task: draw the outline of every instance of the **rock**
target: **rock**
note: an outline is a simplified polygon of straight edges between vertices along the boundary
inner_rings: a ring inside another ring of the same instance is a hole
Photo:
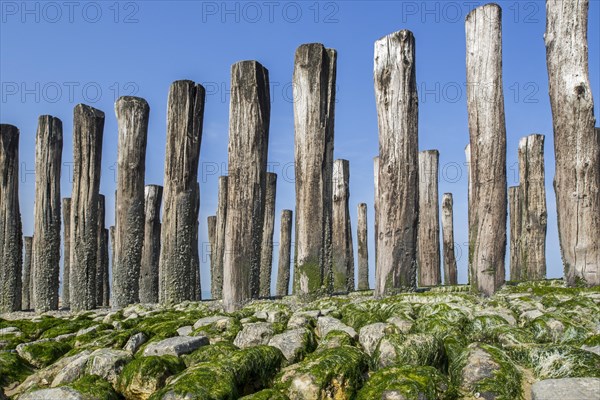
[[[147,340],[147,338],[145,334],[141,332],[139,332],[131,336],[123,348],[123,350],[130,352],[131,354],[135,354],[141,345],[145,343]]]
[[[190,335],[193,331],[193,327],[190,325],[186,325],[188,326],[184,326],[177,329],[177,332],[179,336],[190,336]]]
[[[564,378],[562,379],[552,379],[540,381],[533,384],[531,390],[531,400],[552,400],[561,399],[566,400],[571,399],[600,400],[600,378]]]
[[[474,317],[481,316],[498,316],[504,319],[509,325],[514,326],[518,323],[514,316],[513,312],[508,309],[504,308],[495,308],[493,309],[485,309],[475,313]]]
[[[268,344],[274,333],[271,323],[265,322],[259,322],[257,323],[250,323],[245,325],[235,338],[233,344],[240,348],[245,348],[260,345],[264,345]]]
[[[395,333],[399,330],[395,326],[388,323],[375,323],[373,324],[367,325],[361,328],[359,332],[359,342],[363,348],[366,353],[370,356],[372,355],[381,339],[388,334]]]
[[[59,358],[70,350],[71,350],[71,346],[67,343],[63,342],[57,342],[52,339],[43,339],[38,341],[20,344],[15,348],[20,357],[24,359],[32,365],[38,368],[43,368],[55,362]]]
[[[286,332],[273,336],[270,340],[268,344],[279,349],[283,354],[288,364],[292,364],[301,360],[304,356],[306,354],[311,351],[314,345],[314,341],[311,331],[305,328],[299,328],[286,331]]]
[[[190,353],[201,347],[209,344],[209,339],[205,336],[197,336],[193,337],[179,336],[168,338],[161,341],[148,344],[143,353],[144,356],[155,356],[170,355],[179,356]]]
[[[77,332],[75,336],[77,337],[82,336],[89,333],[99,331],[97,330],[101,327],[98,325],[94,325],[80,330]]]
[[[385,322],[395,325],[401,333],[409,333],[410,330],[414,324],[414,321],[409,320],[399,317],[391,317]]]
[[[287,325],[287,329],[292,329],[310,327],[314,326],[319,315],[318,311],[314,312],[298,312],[293,314],[288,321]]]
[[[216,315],[218,316],[213,316],[202,318],[196,321],[193,326],[193,331],[203,327],[213,325],[218,329],[223,331],[227,329],[232,321],[231,317]]]
[[[519,317],[521,324],[523,324],[527,322],[532,321],[537,318],[543,315],[544,315],[541,311],[537,309],[532,309],[534,310],[529,310],[522,313]]]
[[[185,369],[185,364],[178,357],[167,355],[165,356],[153,356],[137,358],[125,366],[119,378],[118,386],[119,390],[127,399],[136,400],[146,400],[155,392],[162,388],[169,377],[177,374]]]
[[[0,336],[9,335],[17,337],[19,337],[23,334],[22,333],[17,327],[6,327],[4,328],[0,328]]]
[[[69,387],[58,387],[60,388],[45,389],[28,392],[20,396],[19,400],[76,400],[85,400],[86,398],[80,393],[76,390]]]
[[[327,316],[323,316],[318,318],[317,322],[316,331],[317,335],[321,338],[323,338],[330,332],[336,330],[343,331],[349,334],[355,341],[358,337],[358,335],[354,329],[346,325],[339,320],[335,318]]]
[[[128,351],[109,349],[97,349],[89,357],[86,368],[86,374],[92,375],[97,375],[105,379],[113,385],[116,385],[118,377],[125,364],[133,358]]]
[[[91,350],[85,350],[80,353],[76,355],[69,357],[69,361],[56,375],[52,381],[51,387],[55,387],[70,383],[82,377],[84,373],[86,366],[91,354]]]
[[[600,345],[592,346],[583,345],[581,348],[582,349],[596,354],[600,356]]]
[[[381,339],[373,354],[373,358],[376,365],[380,368],[407,365],[441,367],[443,360],[444,350],[441,342],[435,336],[426,334],[411,334],[406,336],[395,334],[390,334]]]

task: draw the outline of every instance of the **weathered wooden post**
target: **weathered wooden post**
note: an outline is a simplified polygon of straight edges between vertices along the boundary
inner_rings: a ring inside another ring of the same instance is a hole
[[[439,222],[438,178],[439,154],[438,150],[427,150],[419,152],[418,156],[419,170],[419,220],[418,231],[417,256],[419,276],[419,286],[435,286],[441,284],[441,270]]]
[[[104,238],[106,206],[105,201],[105,196],[100,194],[98,198],[97,215],[98,215],[97,240],[97,244],[98,248],[97,252],[96,275],[96,304],[98,307],[102,306],[104,295],[104,283],[105,265],[108,259],[108,249],[105,245]]]
[[[205,88],[191,81],[176,81],[171,85],[168,102],[167,119],[167,137],[164,186],[163,219],[161,230],[161,246],[159,266],[159,302],[164,303],[178,303],[182,301],[194,299],[194,277],[192,269],[193,250],[190,245],[194,237],[197,224],[196,199],[197,176],[205,100]]]
[[[70,291],[69,287],[70,275],[70,263],[71,243],[70,238],[71,228],[70,224],[71,220],[71,198],[63,198],[62,201],[63,229],[63,275],[61,303],[63,308],[70,308]]]
[[[71,201],[71,233],[70,276],[69,280],[70,290],[70,302],[71,310],[75,311],[92,309],[96,307],[96,276],[98,245],[98,214],[93,211],[98,209],[104,122],[105,117],[103,112],[87,105],[79,104],[74,108],[73,137],[73,185]]]
[[[374,224],[374,235],[375,241],[374,239],[375,257],[375,272],[377,269],[377,253],[378,253],[377,249],[379,233],[378,226],[378,221],[379,217],[378,213],[379,207],[379,156],[373,158],[374,164]]]
[[[366,203],[360,203],[358,206],[358,228],[357,232],[358,250],[358,290],[369,290],[369,276],[368,251],[367,220],[367,207]]]
[[[139,302],[139,292],[140,270],[143,243],[144,239],[144,195],[145,165],[149,109],[148,103],[142,98],[126,96],[118,99],[115,104],[115,109],[118,125],[118,154],[117,187],[118,194],[115,215],[116,240],[113,273],[113,306],[118,307],[123,307],[130,304]]]
[[[210,272],[211,270],[211,286],[214,281],[213,276],[215,268],[216,256],[216,230],[217,216],[209,216],[207,219],[208,234],[209,246]],[[212,285],[211,287],[211,298],[212,296]],[[202,247],[204,253],[204,244]]]
[[[339,159],[334,161],[333,170],[333,193],[332,202],[333,206],[332,221],[332,254],[333,276],[333,288],[334,292],[348,292],[354,290],[354,263],[351,224],[349,208],[349,182],[350,172],[348,160]]]
[[[32,272],[33,294],[32,305],[36,312],[44,312],[50,310],[57,310],[59,302],[59,291],[61,211],[60,184],[63,140],[62,123],[60,119],[47,115],[39,117],[36,137],[35,158],[36,181],[34,215],[34,234],[32,248],[33,259]]]
[[[18,156],[19,150],[19,131],[17,127],[6,124],[0,124],[0,290],[0,312],[20,311],[21,307],[22,295],[22,257],[23,247],[22,228],[19,201],[19,160]]]
[[[158,285],[161,229],[160,214],[160,208],[163,190],[162,186],[156,185],[147,185],[145,188],[145,212],[144,243],[142,249],[140,276],[140,288],[139,295],[141,303],[158,303]]]
[[[218,180],[218,201],[216,217],[215,254],[213,255],[214,261],[214,268],[211,272],[211,295],[212,299],[222,299],[223,277],[223,266],[225,243],[227,208],[228,182],[228,176],[220,176]]]
[[[509,218],[509,225],[510,241],[509,246],[510,280],[515,281],[522,281],[525,273],[521,264],[521,244],[522,234],[521,230],[523,222],[522,221],[522,200],[520,197],[520,186],[510,186],[508,190]]]
[[[413,289],[416,285],[416,257],[418,210],[418,98],[416,84],[415,61],[415,42],[413,34],[406,29],[389,35],[375,42],[374,76],[379,132],[379,193],[377,263],[375,296],[382,296],[392,289]]]
[[[594,107],[588,72],[588,43],[587,36],[589,0],[574,1],[546,0],[546,29],[545,38],[550,100],[553,119],[555,159],[555,173],[554,182],[559,231],[559,238],[566,280],[571,286],[581,281],[589,285],[600,285],[600,140],[595,128]]]
[[[107,308],[110,304],[110,295],[109,262],[109,255],[108,251],[109,247],[109,230],[105,228],[103,231],[103,237],[102,235],[104,254],[102,260],[103,261],[102,266],[103,273],[102,274],[102,297],[100,305]]]
[[[115,261],[114,256],[115,256],[116,228],[115,226],[110,226],[108,229],[109,233],[110,249],[110,258],[111,270],[115,271],[114,270]],[[109,294],[109,300],[110,298],[110,292]],[[114,276],[114,271],[113,274]]]
[[[277,281],[276,290],[276,296],[286,296],[289,292],[291,253],[292,216],[292,210],[282,210],[281,216],[280,231],[279,256]]]
[[[32,307],[32,302],[33,294],[31,270],[32,264],[32,253],[33,237],[29,236],[23,237],[24,250],[23,265],[22,288],[22,310],[30,310]]]
[[[229,130],[228,189],[227,214],[224,256],[223,303],[226,311],[230,312],[237,309],[250,299],[258,296],[262,234],[263,228],[266,171],[269,134],[270,108],[269,80],[267,69],[255,61],[243,61],[232,65],[230,116]]]
[[[442,226],[443,248],[444,274],[444,285],[457,285],[457,267],[454,244],[453,219],[453,197],[452,193],[444,193],[442,200]]]
[[[465,148],[465,153],[467,173],[467,207],[468,229],[468,236],[469,250],[471,247],[472,239],[472,228],[473,230],[472,221],[473,219],[471,215],[473,211],[472,198],[472,183],[471,154],[471,147],[468,143]],[[472,266],[472,255],[470,251],[468,253],[468,266],[467,270],[468,274],[468,282],[469,284],[474,281],[471,277],[473,271]]]
[[[266,297],[270,296],[270,292],[272,268],[273,240],[275,216],[275,209],[277,174],[269,172],[266,173],[266,181],[263,232],[261,247],[260,272],[260,289],[259,293],[260,297]]]
[[[296,223],[295,246],[294,289],[295,294],[315,294],[333,291],[333,276],[331,255],[332,227],[332,188],[335,94],[337,62],[337,54],[335,50],[325,48],[321,43],[303,44],[296,51],[293,78],[294,101],[295,153]]]
[[[504,261],[506,246],[507,191],[506,184],[506,137],[502,75],[501,9],[497,4],[488,4],[477,8],[468,14],[465,24],[466,32],[467,103],[471,151],[470,173],[472,178],[471,199],[471,232],[469,253],[471,254],[471,288],[489,297],[504,283],[505,272]]]
[[[190,246],[192,250],[192,272],[194,279],[193,296],[192,300],[201,301],[201,285],[200,268],[199,239],[199,225],[200,195],[200,190],[199,183],[196,181],[195,198],[194,197],[195,204],[194,211],[195,213],[193,218],[195,222],[194,232],[191,238]]]

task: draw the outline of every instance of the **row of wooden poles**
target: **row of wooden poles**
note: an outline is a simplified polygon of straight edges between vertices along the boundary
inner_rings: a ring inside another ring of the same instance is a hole
[[[168,101],[164,188],[144,183],[149,106],[143,98],[121,97],[114,106],[118,123],[118,164],[115,227],[109,233],[113,238],[112,293],[109,297],[108,231],[104,226],[105,202],[99,191],[104,112],[85,105],[74,107],[73,130],[74,164],[72,198],[62,200],[65,234],[62,303],[75,311],[110,305],[119,307],[138,302],[174,303],[200,299],[198,239],[199,189],[197,178],[205,99],[205,88],[191,81],[177,81],[171,85]],[[376,297],[399,291],[441,284],[437,150],[418,152],[418,101],[415,71],[415,41],[411,32],[402,29],[375,42],[374,78],[379,130],[379,156],[375,160]],[[296,51],[293,77],[295,128],[295,243],[293,292],[302,296],[354,290],[354,262],[349,208],[349,162],[333,159],[336,52],[319,44],[302,44]],[[219,178],[217,214],[208,218],[213,298],[222,298],[226,310],[235,310],[249,300],[270,294],[277,175],[267,172],[270,110],[268,70],[256,61],[244,61],[232,65],[228,168],[229,176]],[[561,250],[567,283],[600,285],[600,131],[596,130],[587,67],[587,1],[547,0],[546,44],[556,163],[555,189]],[[466,18],[466,62],[468,93],[467,101],[470,141],[466,149],[469,172],[469,282],[475,291],[490,296],[504,283],[507,215],[506,136],[502,83],[501,8],[491,3],[473,10]],[[30,307],[40,312],[59,308],[59,271],[61,216],[60,182],[62,153],[62,123],[57,117],[41,116],[36,139],[36,186],[33,237],[25,238],[25,261],[18,195],[18,128],[2,124],[0,131],[0,311],[12,311]],[[508,188],[511,222],[511,278],[516,280],[543,279],[546,273],[545,244],[547,215],[544,184],[543,135],[530,135],[519,142],[520,186]],[[456,284],[456,264],[453,245],[452,195],[447,193],[442,200],[445,284]],[[282,212],[277,294],[286,295],[290,277],[292,210]],[[368,270],[366,204],[360,204],[358,224],[358,289],[368,289]]]

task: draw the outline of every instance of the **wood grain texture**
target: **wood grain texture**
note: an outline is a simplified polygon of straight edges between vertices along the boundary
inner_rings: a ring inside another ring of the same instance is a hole
[[[277,174],[269,172],[267,172],[266,177],[263,232],[261,247],[260,272],[260,282],[259,297],[269,297],[270,293],[272,269],[273,241],[275,218],[276,189],[277,185]]]
[[[368,238],[367,203],[360,203],[358,206],[357,239],[358,249],[358,290],[369,290],[370,286],[369,281],[368,244]]]
[[[140,268],[139,296],[142,303],[158,303],[159,281],[159,275],[160,241],[161,231],[160,210],[162,199],[163,187],[158,185],[145,185],[144,203],[145,207],[144,215],[145,219],[144,226],[144,243],[142,248],[142,252]]]
[[[63,227],[63,276],[62,283],[61,306],[64,308],[70,308],[70,287],[69,283],[70,279],[70,262],[71,244],[70,235],[71,231],[70,227],[71,219],[71,198],[62,198],[62,205]]]
[[[333,288],[334,292],[348,292],[354,290],[354,262],[351,223],[349,208],[349,200],[350,192],[349,188],[350,176],[350,168],[348,160],[339,159],[334,161],[333,172],[333,209],[332,220],[333,224],[332,231],[332,257],[333,279]]]
[[[506,162],[506,135],[502,81],[502,54],[501,9],[497,4],[488,4],[471,11],[465,21],[466,37],[467,94],[467,104],[471,152],[470,174],[472,179],[471,196],[471,230],[469,247],[472,289],[487,296],[491,295],[502,286],[505,279],[506,227],[507,209]]]
[[[570,286],[582,281],[589,285],[600,285],[600,134],[595,127],[594,106],[589,77],[587,32],[589,0],[576,1],[546,0],[546,28],[545,39],[550,101],[551,106],[554,132],[555,170],[554,185],[558,218],[559,239],[566,280]]]
[[[444,273],[444,285],[457,285],[457,266],[455,254],[453,219],[453,197],[452,193],[444,193],[442,200],[442,227],[443,249]]]
[[[223,277],[223,266],[225,243],[226,228],[227,208],[228,182],[228,176],[220,176],[218,180],[218,200],[216,218],[215,255],[214,268],[211,272],[211,295],[212,299],[222,299]]]
[[[106,208],[106,200],[104,195],[100,194],[98,198],[97,217],[98,218],[97,243],[98,248],[97,251],[96,276],[96,305],[99,307],[103,305],[104,293],[104,282],[105,276],[108,272],[107,266],[109,257],[108,248],[104,240]],[[113,286],[114,284],[115,276],[113,273]]]
[[[417,253],[417,257],[419,276],[419,286],[436,286],[441,284],[440,234],[439,233],[439,211],[438,186],[439,152],[436,150],[420,151],[418,155],[419,169],[419,216]]]
[[[291,247],[293,219],[292,210],[282,210],[281,214],[280,233],[279,253],[277,282],[276,289],[276,296],[285,296],[289,294],[290,273],[291,263]]]
[[[211,285],[213,281],[212,276],[214,272],[215,268],[216,256],[216,232],[217,216],[209,216],[207,219],[207,224],[209,247],[210,270],[211,272]],[[212,292],[212,286],[211,289]]]
[[[378,228],[379,224],[378,222],[379,218],[378,209],[379,211],[379,156],[373,158],[374,166],[374,228],[374,232],[375,264],[375,272],[377,269],[377,251],[379,232]]]
[[[416,261],[418,206],[418,99],[416,83],[415,50],[414,35],[409,31],[403,30],[391,34],[375,42],[374,75],[379,134],[379,195],[377,261],[375,295],[379,297],[397,290],[416,288]]]
[[[31,269],[32,265],[32,255],[33,237],[29,236],[23,237],[24,252],[23,261],[22,284],[22,310],[28,310],[32,309],[33,289]]]
[[[295,55],[293,79],[294,100],[295,156],[295,178],[296,200],[294,293],[302,295],[317,295],[321,293],[330,293],[333,288],[333,277],[331,253],[332,229],[332,190],[335,94],[337,62],[337,54],[335,50],[326,48],[320,43],[302,44],[297,49]]]

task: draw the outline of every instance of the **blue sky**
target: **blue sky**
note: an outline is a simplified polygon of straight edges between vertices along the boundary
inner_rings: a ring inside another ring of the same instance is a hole
[[[256,59],[269,69],[272,101],[269,153],[270,170],[279,174],[276,207],[275,243],[279,237],[280,210],[294,208],[292,71],[295,48],[302,43],[319,42],[338,51],[335,157],[350,160],[350,209],[354,231],[356,227],[357,204],[368,203],[371,284],[374,285],[373,210],[373,158],[379,150],[373,83],[373,41],[399,29],[409,29],[415,34],[419,104],[419,148],[440,150],[440,194],[451,191],[454,196],[454,222],[460,282],[466,282],[467,242],[467,185],[464,148],[468,141],[465,80],[465,49],[464,16],[480,1],[336,1],[258,2],[166,1],[27,2],[2,0],[1,5],[0,51],[1,122],[17,125],[21,131],[21,177],[20,195],[25,235],[33,234],[34,148],[37,117],[47,113],[63,119],[65,135],[61,186],[63,198],[71,194],[70,170],[72,159],[72,110],[77,103],[87,103],[106,112],[101,191],[107,198],[107,225],[113,224],[117,133],[114,102],[119,95],[143,96],[151,106],[148,139],[146,183],[162,184],[165,144],[167,91],[172,81],[187,78],[206,85],[207,96],[199,173],[201,192],[200,236],[202,291],[210,290],[206,217],[215,213],[217,177],[226,173],[230,75],[231,64],[241,60]],[[548,96],[544,41],[545,5],[543,1],[511,1],[498,2],[503,9],[503,72],[507,136],[507,169],[509,186],[518,184],[517,149],[519,138],[536,132],[546,135],[546,171],[548,214],[547,260],[549,277],[562,277],[553,188],[554,164],[551,114]],[[589,18],[589,67],[593,94],[600,96],[600,1],[591,0]],[[273,262],[277,266],[277,245]]]

